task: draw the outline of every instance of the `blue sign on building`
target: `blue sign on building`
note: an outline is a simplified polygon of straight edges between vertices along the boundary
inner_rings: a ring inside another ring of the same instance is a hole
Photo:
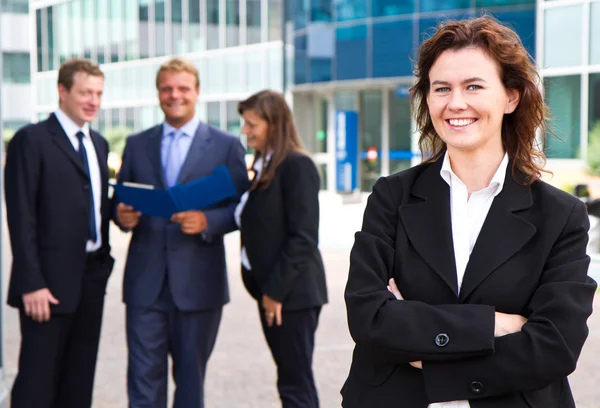
[[[338,193],[350,193],[357,189],[358,171],[358,114],[354,111],[336,111],[336,117],[335,121],[336,129],[336,189]]]

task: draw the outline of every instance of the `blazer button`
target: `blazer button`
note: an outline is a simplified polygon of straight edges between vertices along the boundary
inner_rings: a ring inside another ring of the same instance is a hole
[[[449,336],[445,333],[440,333],[442,334],[438,334],[435,339],[435,344],[440,347],[445,347],[449,342]]]
[[[483,393],[485,389],[482,383],[478,381],[474,381],[470,383],[470,388],[473,393],[479,395]]]

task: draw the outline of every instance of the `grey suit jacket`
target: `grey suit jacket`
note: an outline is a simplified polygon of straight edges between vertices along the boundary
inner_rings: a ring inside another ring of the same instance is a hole
[[[236,197],[205,211],[208,223],[206,233],[199,235],[186,235],[181,232],[179,224],[173,223],[167,218],[142,216],[139,223],[133,230],[125,271],[123,289],[123,300],[128,306],[147,307],[155,302],[167,277],[174,302],[180,310],[189,311],[207,310],[222,307],[229,299],[223,235],[236,229],[233,213],[241,195],[248,188],[248,177],[244,157],[245,151],[238,138],[209,125],[200,123],[178,179],[178,183],[184,184],[208,175],[221,164],[227,166],[237,190]],[[166,184],[161,163],[162,124],[128,137],[123,157],[122,165],[118,177],[118,182],[126,181],[153,185],[157,188],[165,188]]]

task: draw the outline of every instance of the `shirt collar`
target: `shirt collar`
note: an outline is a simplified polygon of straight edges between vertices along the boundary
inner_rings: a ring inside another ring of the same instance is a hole
[[[508,165],[509,160],[506,152],[499,166],[493,176],[488,187],[496,187],[494,194],[495,197],[502,191],[506,176],[506,172]],[[443,161],[442,167],[440,171],[440,175],[446,182],[450,187],[452,178],[454,177],[460,180],[453,171],[451,167],[448,152],[446,151]]]
[[[89,125],[86,121],[82,127],[80,127],[63,111],[59,108],[55,113],[56,118],[66,134],[70,138],[75,138],[77,133],[81,130],[85,136],[89,138]]]
[[[259,157],[254,164],[253,169],[257,171],[260,171],[263,167],[263,162],[269,163],[270,160],[273,154],[273,151],[269,151],[266,156],[266,158],[265,158],[262,156]]]
[[[178,130],[165,121],[163,125],[163,137],[167,136],[173,132],[176,131],[180,132],[180,134],[184,134],[192,137],[195,135],[200,122],[199,118],[195,115],[191,120],[182,126]]]

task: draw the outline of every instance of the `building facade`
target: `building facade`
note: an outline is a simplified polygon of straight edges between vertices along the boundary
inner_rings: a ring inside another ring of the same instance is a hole
[[[547,154],[550,159],[549,166],[555,173],[560,172],[572,173],[567,170],[585,171],[588,154],[590,149],[598,150],[600,146],[600,0],[563,0],[561,1],[538,1],[537,62],[541,66],[546,99],[553,117],[552,130],[557,137],[549,136],[547,140]]]
[[[57,71],[61,63],[72,56],[89,58],[99,63],[105,75],[105,86],[101,112],[94,126],[111,141],[120,140],[113,145],[122,146],[122,136],[160,123],[163,118],[157,99],[155,76],[160,64],[172,56],[184,56],[195,63],[200,72],[201,90],[198,114],[201,119],[235,134],[240,132],[240,120],[237,110],[238,102],[253,93],[266,88],[283,91],[282,0],[65,0],[61,1],[33,0],[30,15],[35,32],[31,47],[38,52],[31,57],[32,81],[35,103],[32,120],[43,119],[57,107]]]
[[[292,96],[296,118],[303,138],[319,163],[325,187],[330,191],[340,191],[345,177],[340,166],[339,137],[336,112],[342,111],[356,113],[358,169],[353,170],[358,174],[354,188],[368,193],[378,177],[403,170],[418,162],[415,130],[408,99],[408,90],[413,83],[415,52],[423,40],[441,20],[471,17],[487,13],[512,26],[519,34],[524,44],[533,56],[536,52],[536,4],[535,0],[325,0],[295,0],[286,2],[286,42],[294,51],[294,56],[285,67],[288,89]]]
[[[2,100],[0,104],[2,111],[3,127],[5,135],[11,134],[30,120],[31,114],[30,73],[29,35],[30,31],[28,25],[28,0],[0,0],[0,51],[2,55],[2,76],[1,80],[2,92]]]

